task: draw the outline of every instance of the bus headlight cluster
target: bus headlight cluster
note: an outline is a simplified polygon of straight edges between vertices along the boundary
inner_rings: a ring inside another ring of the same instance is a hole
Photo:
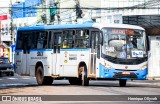
[[[108,64],[106,63],[103,65],[109,69],[113,68]]]
[[[145,65],[141,67],[140,70],[143,70],[147,68],[147,65]]]

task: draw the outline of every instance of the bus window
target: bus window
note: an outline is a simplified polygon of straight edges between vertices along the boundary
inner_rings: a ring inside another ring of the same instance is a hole
[[[61,41],[62,40],[61,37],[62,33],[60,32],[55,32],[54,35],[54,39],[53,37],[54,43],[54,53],[60,53]]]
[[[73,48],[73,44],[74,42],[73,37],[74,33],[73,30],[70,30],[68,36],[68,48]]]
[[[70,31],[66,30],[64,31],[63,32],[63,37],[62,48],[68,48],[68,44],[67,46],[68,42],[68,38],[67,40],[69,32]]]
[[[84,41],[83,39],[84,43],[84,46],[87,48],[89,48],[89,30],[85,30],[84,33]]]
[[[89,46],[89,31],[87,30],[77,30],[76,32],[75,39],[76,37],[75,42],[75,47],[82,48],[90,47]]]
[[[47,47],[47,36],[46,32],[37,32],[38,38],[37,45],[37,49],[42,49]]]
[[[44,37],[43,42],[44,40],[43,44],[43,48],[46,48],[44,49],[48,48],[47,45],[47,40],[48,32],[46,32],[44,33]]]
[[[32,32],[23,32],[23,42],[24,40],[23,47],[23,51],[25,54],[30,52],[31,46],[32,41],[30,40],[32,35]]]
[[[73,40],[74,35],[73,37],[74,34],[74,31],[72,30],[64,30],[63,33],[63,39],[62,48],[73,48],[74,38]]]
[[[35,38],[34,40],[35,35],[34,32],[30,32],[29,31],[28,36],[29,34],[28,39],[29,37],[28,42],[28,48],[30,49],[34,49],[35,48],[34,44]]]
[[[49,31],[48,40],[48,48],[51,49],[53,48],[53,36],[51,31]]]
[[[37,47],[37,37],[36,32],[32,32],[31,37],[30,39],[32,43],[31,44],[31,49],[36,49]]]
[[[76,43],[75,41],[76,45],[75,47],[82,48],[83,46],[83,31],[81,30],[77,30],[76,33]]]
[[[23,49],[23,38],[24,34],[23,36],[21,32],[18,32],[17,40],[16,49]]]

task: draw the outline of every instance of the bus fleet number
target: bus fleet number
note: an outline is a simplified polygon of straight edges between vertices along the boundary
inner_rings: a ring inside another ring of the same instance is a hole
[[[43,56],[43,52],[37,52],[37,56]]]

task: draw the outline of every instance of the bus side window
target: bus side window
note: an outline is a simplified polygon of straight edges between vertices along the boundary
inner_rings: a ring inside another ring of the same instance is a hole
[[[77,30],[76,33],[76,37],[75,35],[76,39],[75,42],[77,43],[75,47],[85,48],[89,47],[89,30]]]
[[[68,38],[67,40],[69,32],[68,30],[64,30],[63,33],[63,39],[62,44],[62,48],[68,48]]]
[[[73,48],[73,42],[74,44],[73,40],[74,42],[73,37],[74,31],[72,30],[64,30],[63,33],[63,39],[62,46],[60,47],[65,48]]]
[[[48,48],[47,45],[47,40],[48,32],[44,32],[43,36],[44,34],[43,43],[43,47],[44,49]]]
[[[73,48],[73,30],[69,30],[68,39],[68,48]]]
[[[26,54],[27,53],[28,41],[28,34],[27,33],[23,33],[24,36],[23,41],[24,41],[23,52],[24,53]]]
[[[72,48],[74,48],[76,42],[75,31],[73,29],[72,34],[73,35],[72,39],[73,37],[72,42]]]
[[[38,38],[37,45],[37,49],[42,49],[46,48],[47,44],[47,37],[46,32],[38,32]]]
[[[32,39],[33,35],[33,34],[34,33],[30,32],[28,34],[28,47],[27,47],[29,51],[31,49],[32,41],[33,37]]]
[[[76,38],[75,43],[75,47],[79,48],[80,46],[81,48],[83,43],[82,38],[83,34],[81,33],[84,31],[80,30],[76,30],[76,35],[75,36]]]
[[[20,32],[18,32],[18,34],[17,39],[18,37],[16,45],[16,49],[22,49],[23,47],[23,37],[24,35]]]
[[[85,30],[84,35],[84,46],[87,48],[89,48],[89,30]]]
[[[61,38],[62,34],[61,32],[54,32],[54,36],[53,34],[54,38],[53,37],[54,42],[54,53],[60,53],[60,49],[62,40]]]
[[[36,32],[32,32],[31,36],[33,37],[29,39],[31,40],[32,43],[31,44],[31,49],[35,49],[37,46],[37,37]]]
[[[53,48],[53,40],[52,36],[53,36],[51,31],[49,31],[48,40],[48,48],[51,49]]]

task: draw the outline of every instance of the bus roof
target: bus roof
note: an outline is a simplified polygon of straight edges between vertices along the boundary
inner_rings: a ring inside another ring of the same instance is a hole
[[[143,30],[145,29],[139,26],[126,24],[114,24],[100,23],[96,23],[92,25],[94,26],[93,27],[101,29],[105,27],[108,28],[122,28],[127,29],[125,28],[130,29],[134,29]],[[107,24],[107,25],[106,26],[106,24]]]
[[[22,31],[35,30],[42,30],[49,29],[47,30],[56,29],[69,29],[84,28],[97,28],[101,29],[105,27],[112,28],[112,27],[117,28],[122,28],[137,29],[144,30],[142,27],[133,25],[123,24],[112,24],[104,23],[100,23],[86,22],[87,23],[79,24],[69,24],[55,25],[38,25],[34,26],[20,27],[19,26],[18,31]]]
[[[94,23],[85,23],[81,24],[69,24],[55,25],[39,25],[35,26],[21,27],[18,28],[18,31],[32,30],[42,30],[49,29],[47,30],[54,29],[70,29],[74,28],[72,29],[77,28],[91,28],[93,24]]]

